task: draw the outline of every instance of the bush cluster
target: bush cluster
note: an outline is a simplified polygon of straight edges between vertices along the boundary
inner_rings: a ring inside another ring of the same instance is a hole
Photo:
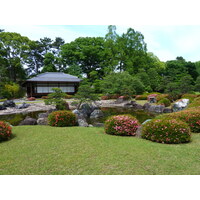
[[[54,111],[56,112],[52,112],[48,117],[48,124],[51,126],[60,127],[75,126],[76,124],[76,115],[70,111]]]
[[[112,116],[106,120],[105,125],[105,132],[108,134],[112,135],[129,136],[135,136],[136,134],[136,132],[139,126],[139,124],[138,120],[134,117],[130,115],[115,115],[117,116]]]
[[[141,134],[142,138],[153,141],[154,142],[172,144],[185,143],[190,141],[191,139],[191,135],[189,126],[184,122],[180,120],[176,119],[155,119],[153,120],[152,120],[143,125],[142,132]]]
[[[147,100],[148,96],[146,95],[137,95],[135,98],[135,100]]]
[[[69,105],[65,100],[61,100],[57,102],[56,107],[57,110],[71,110],[69,109]]]
[[[0,121],[0,141],[2,141],[10,139],[10,138],[12,134],[12,129],[10,125],[3,121]]]
[[[156,118],[161,119],[167,118],[170,119],[178,119],[188,124],[192,132],[197,133],[199,133],[200,131],[200,109],[192,108],[189,109],[180,111],[181,112],[176,112],[164,115],[159,116]]]
[[[165,98],[162,99],[156,103],[159,105],[164,105],[165,107],[169,107],[171,105],[171,101],[169,99]]]
[[[195,94],[185,94],[181,96],[181,99],[189,99],[191,103],[195,98],[196,98],[199,96]]]
[[[73,95],[70,95],[66,94],[64,98],[67,99],[72,99],[73,97]]]
[[[189,104],[188,108],[193,108],[200,109],[200,97],[195,98],[192,102],[192,103]]]

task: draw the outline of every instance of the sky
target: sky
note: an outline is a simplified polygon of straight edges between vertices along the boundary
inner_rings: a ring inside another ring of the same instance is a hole
[[[141,32],[144,36],[144,40],[147,44],[148,52],[152,52],[162,61],[164,61],[176,59],[177,56],[181,56],[188,61],[196,62],[200,60],[200,25],[117,25],[117,33],[121,35],[121,34],[126,32],[129,27],[130,27],[137,31]],[[66,43],[70,42],[74,40],[79,37],[104,37],[107,32],[108,25],[0,25],[0,29],[5,29],[5,31],[12,32],[16,32],[28,37],[32,40],[38,40],[44,37],[49,37],[54,40],[56,36],[64,39]]]

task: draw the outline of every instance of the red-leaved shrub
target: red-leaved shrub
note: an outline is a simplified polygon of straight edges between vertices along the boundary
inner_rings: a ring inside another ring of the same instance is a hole
[[[0,141],[2,141],[10,139],[10,138],[12,134],[12,130],[11,126],[7,123],[3,121],[0,121]]]
[[[136,134],[136,132],[139,126],[139,124],[138,120],[134,117],[130,115],[115,115],[117,116],[112,116],[106,120],[105,125],[105,132],[108,134],[114,135],[127,136],[135,136]]]
[[[76,124],[76,115],[70,111],[54,111],[56,112],[52,112],[48,117],[48,124],[51,126],[60,127],[75,126]]]

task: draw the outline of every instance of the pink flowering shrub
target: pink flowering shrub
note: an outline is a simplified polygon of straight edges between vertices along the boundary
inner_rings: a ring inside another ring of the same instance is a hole
[[[2,141],[10,139],[10,138],[12,134],[12,129],[10,125],[3,121],[0,121],[0,141]]]
[[[135,136],[136,134],[136,132],[139,126],[139,124],[138,120],[134,117],[130,115],[118,115],[116,116],[112,116],[106,120],[105,125],[105,132],[108,134],[114,135],[127,136]]]
[[[192,132],[196,133],[200,133],[200,107],[195,107],[197,108],[189,108],[185,110],[178,112],[168,114],[164,115],[162,115],[156,118],[165,119],[163,118],[174,119],[178,119],[188,124]]]
[[[76,115],[70,111],[54,111],[56,112],[52,112],[48,117],[48,124],[51,126],[60,127],[75,126],[76,124]]]
[[[180,121],[182,120],[174,119],[155,119],[153,120],[152,120],[143,125],[142,130],[142,135],[141,133],[142,138],[153,141],[154,142],[172,144],[185,143],[190,141],[191,139],[191,135],[189,126],[184,122]]]

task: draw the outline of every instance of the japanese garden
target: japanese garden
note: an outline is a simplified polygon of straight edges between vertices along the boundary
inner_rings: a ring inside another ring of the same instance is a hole
[[[53,40],[47,37],[34,41],[21,34],[0,29],[0,175],[121,175],[200,175],[199,155],[200,147],[200,59],[195,62],[188,61],[178,54],[174,60],[162,61],[152,52],[148,52],[148,44],[144,41],[146,36],[130,27],[124,34],[118,34],[116,26],[110,25],[104,37],[80,37],[68,43],[58,36]]]

